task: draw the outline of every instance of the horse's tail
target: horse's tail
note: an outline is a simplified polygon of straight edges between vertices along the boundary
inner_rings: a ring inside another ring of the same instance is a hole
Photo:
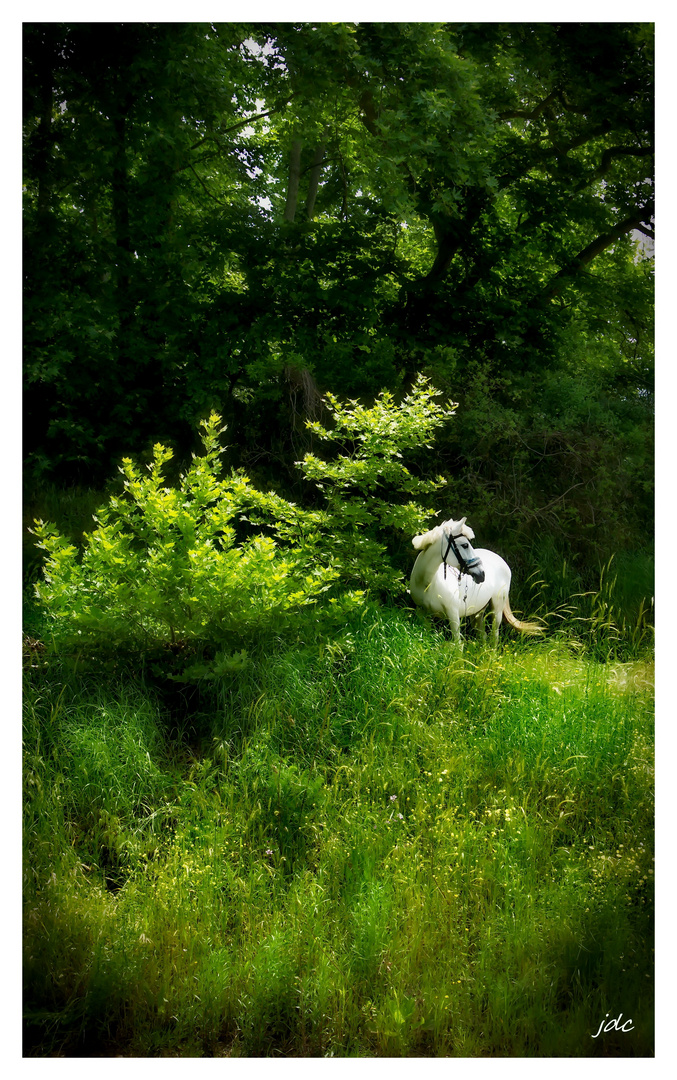
[[[517,619],[513,614],[511,610],[508,597],[505,601],[503,609],[503,615],[509,624],[514,628],[524,633],[535,635],[544,633],[543,628],[538,624],[534,622],[524,622]]]

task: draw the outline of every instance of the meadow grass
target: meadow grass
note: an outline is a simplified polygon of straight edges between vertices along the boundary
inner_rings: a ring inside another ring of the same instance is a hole
[[[126,666],[71,665],[31,653],[25,690],[25,1051],[26,1055],[243,1056],[647,1056],[653,1054],[653,705],[651,659],[602,662],[564,637],[527,642],[507,639],[497,652],[468,639],[462,652],[423,616],[397,608],[369,608],[327,636],[310,615],[293,630],[250,641],[237,669],[194,689]],[[593,1037],[603,1017],[621,1013],[634,1030]]]

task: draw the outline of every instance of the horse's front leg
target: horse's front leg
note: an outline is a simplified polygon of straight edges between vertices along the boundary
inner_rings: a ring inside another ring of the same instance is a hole
[[[457,645],[461,645],[460,624],[460,612],[452,605],[446,605],[446,611],[454,641]]]

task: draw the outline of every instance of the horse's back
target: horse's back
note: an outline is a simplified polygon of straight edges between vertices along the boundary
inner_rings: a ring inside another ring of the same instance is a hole
[[[509,587],[511,580],[511,572],[509,566],[502,557],[495,552],[487,549],[474,549],[475,553],[481,560],[485,573],[485,579],[489,578],[498,586],[505,584]]]
[[[487,549],[475,549],[475,553],[480,557],[485,573],[485,580],[479,587],[482,591],[482,599],[477,610],[481,610],[489,601],[493,602],[494,607],[502,610],[504,604],[508,597],[511,580],[511,572],[509,566],[502,557],[495,552]],[[477,613],[468,611],[469,614]]]

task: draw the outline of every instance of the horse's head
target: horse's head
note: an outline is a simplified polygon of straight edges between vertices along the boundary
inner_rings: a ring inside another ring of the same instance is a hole
[[[470,542],[474,537],[474,533],[470,526],[466,526],[466,517],[458,521],[450,520],[442,524],[441,552],[443,563],[449,562],[457,567],[461,573],[470,575],[476,583],[482,583],[485,579],[485,572],[480,558],[475,553]]]

